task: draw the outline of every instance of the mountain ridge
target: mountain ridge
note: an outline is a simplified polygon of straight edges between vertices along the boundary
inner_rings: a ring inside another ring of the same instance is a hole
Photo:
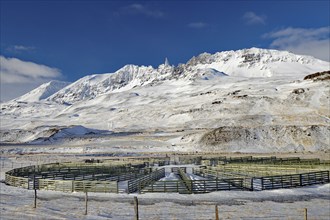
[[[283,51],[255,48],[218,52],[214,54],[203,53],[190,59],[186,64],[180,64],[176,66],[171,66],[168,64],[162,64],[155,68],[148,66],[126,65],[113,73],[97,74],[86,76],[57,92],[46,100],[61,103],[73,103],[87,99],[92,99],[99,95],[111,92],[118,92],[131,89],[137,86],[145,86],[167,80],[194,80],[203,78],[203,70],[209,71],[211,69],[229,76],[236,77],[264,77],[289,76],[299,75],[302,77],[310,73],[329,69],[329,63],[324,61],[319,60],[310,56],[296,55],[287,51]]]

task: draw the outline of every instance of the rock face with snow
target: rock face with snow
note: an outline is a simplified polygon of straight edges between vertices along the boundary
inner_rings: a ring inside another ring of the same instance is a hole
[[[220,52],[212,55],[207,53],[202,54],[189,60],[186,64],[182,64],[175,67],[169,66],[168,62],[155,69],[150,66],[143,66],[127,65],[120,69],[114,73],[92,75],[84,77],[53,95],[47,100],[63,103],[74,103],[86,99],[92,99],[102,94],[110,92],[118,92],[131,89],[137,86],[144,86],[157,83],[166,80],[174,80],[181,79],[192,80],[200,78],[207,79],[222,75],[246,77],[261,77],[284,76],[304,76],[312,72],[329,69],[329,63],[306,56],[295,55],[286,51],[269,50],[254,48],[241,50]]]
[[[92,75],[84,77],[50,95],[36,95],[37,99],[31,99],[31,94],[23,96],[15,101],[1,104],[1,127],[0,136],[4,141],[23,142],[41,136],[31,132],[36,128],[46,126],[50,128],[58,126],[69,128],[73,125],[81,125],[87,128],[120,132],[139,132],[156,135],[158,131],[175,132],[174,144],[192,149],[236,151],[312,151],[329,149],[330,134],[329,85],[322,75],[322,80],[304,79],[305,76],[330,69],[329,63],[306,56],[297,55],[284,51],[251,48],[237,51],[228,51],[211,54],[205,53],[191,59],[185,64],[170,66],[168,62],[156,68],[143,66],[127,65],[113,73]],[[14,127],[17,136],[8,135]],[[170,144],[174,141],[169,139]]]
[[[224,72],[232,76],[255,77],[268,77],[277,76],[300,75],[300,76],[305,75],[311,72],[315,72],[319,69],[329,69],[329,63],[308,56],[298,55],[285,51],[270,50],[255,48],[250,49],[246,49],[235,51],[230,51],[220,52],[213,54],[204,53],[190,59],[184,67],[186,69],[190,71],[199,68],[212,68],[222,72]]]

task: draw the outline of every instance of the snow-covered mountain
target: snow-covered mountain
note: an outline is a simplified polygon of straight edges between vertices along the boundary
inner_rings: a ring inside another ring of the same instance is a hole
[[[41,85],[35,89],[31,91],[26,94],[15,99],[16,101],[29,102],[34,102],[44,100],[46,99],[63,88],[69,85],[71,83],[67,82],[59,81],[54,80],[49,82],[48,82]]]
[[[173,67],[169,66],[161,65],[157,70],[148,65],[148,67],[144,66],[127,65],[113,73],[100,74],[90,75],[82,78],[61,90],[52,96],[47,99],[61,103],[74,103],[74,102],[86,99],[92,99],[102,94],[109,92],[118,92],[127,90],[131,89],[136,86],[142,86],[150,83],[157,79],[161,80],[170,75],[172,72]]]
[[[329,71],[305,77],[310,74],[330,70],[330,63],[307,56],[295,55],[290,52],[252,48],[242,50],[220,52],[212,55],[205,53],[191,59],[185,64],[171,66],[167,63],[156,68],[143,66],[127,65],[113,73],[91,75],[84,77],[60,90],[47,98],[37,101],[27,98],[1,104],[1,126],[0,137],[2,142],[24,142],[42,138],[58,127],[67,128],[74,126],[83,126],[87,129],[108,130],[115,132],[138,132],[137,136],[131,135],[121,139],[117,136],[97,138],[93,139],[95,143],[109,145],[134,145],[138,144],[151,146],[179,146],[172,149],[240,151],[310,151],[330,149],[330,122]],[[70,143],[90,144],[91,136],[76,143],[71,137],[66,137]],[[153,141],[147,141],[149,137]]]
[[[249,48],[251,49],[246,49],[234,51],[226,51],[213,54],[203,53],[196,57],[194,57],[188,61],[184,68],[190,71],[195,69],[212,68],[222,72],[224,72],[231,76],[254,77],[263,77],[286,76],[300,76],[305,75],[311,72],[315,72],[329,69],[329,63],[309,56],[299,55],[294,54],[287,51],[282,51],[265,49],[255,48]]]
[[[127,65],[113,73],[91,75],[82,78],[48,98],[48,100],[63,103],[74,103],[82,100],[95,98],[99,95],[111,92],[119,92],[131,89],[138,86],[152,85],[165,80],[176,80],[180,79],[187,80],[193,80],[202,78],[207,79],[219,76],[219,72],[224,75],[243,77],[263,77],[286,76],[304,76],[311,73],[329,69],[329,63],[307,56],[297,55],[284,51],[271,50],[253,48],[241,50],[220,52],[212,55],[207,53],[202,54],[189,60],[186,64],[181,64],[175,67],[164,63],[157,68],[150,66],[145,66]]]

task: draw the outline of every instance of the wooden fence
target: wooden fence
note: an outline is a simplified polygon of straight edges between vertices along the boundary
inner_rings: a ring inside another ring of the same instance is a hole
[[[243,185],[243,181],[245,181],[241,178],[238,178],[234,179],[224,179],[204,180],[191,180],[192,184],[192,192],[195,193],[203,193],[215,191],[228,190],[244,190],[245,188]]]
[[[118,193],[118,182],[116,181],[68,181],[54,180],[40,179],[38,180],[39,190],[50,190],[68,192],[91,192]]]
[[[277,176],[259,177],[255,177],[251,179],[251,189],[254,190],[263,190],[274,189],[285,188],[300,187],[308,185],[320,184],[329,183],[329,171],[318,171],[320,172],[315,172],[300,174],[285,175]]]
[[[112,181],[114,180],[121,181],[134,178],[151,172],[151,168],[134,168],[127,166],[111,166],[107,167],[103,165],[101,166],[84,166],[68,167],[58,166],[37,166],[25,167],[8,171],[7,174],[14,176],[28,178],[44,179],[61,180],[108,180]]]
[[[187,169],[183,168],[179,168],[178,170],[178,174],[180,178],[183,182],[184,185],[186,186],[187,190],[189,193],[193,193],[193,184],[189,177],[186,175],[185,170]]]
[[[165,192],[163,193],[169,192],[188,193],[190,193],[182,180],[172,180],[168,181],[159,181],[151,183],[151,184],[143,189],[142,192]]]
[[[7,173],[5,179],[6,184],[27,189],[50,190],[68,192],[111,192],[118,193],[118,181],[79,181],[59,180],[39,179],[35,179],[35,181],[32,181],[28,178],[12,176]]]
[[[309,172],[299,174],[295,168],[286,167],[284,171],[277,167],[279,170],[271,172],[268,169],[273,167],[268,167],[267,166],[267,171],[261,170],[257,170],[261,167],[247,167],[249,168],[244,170],[240,169],[234,169],[230,165],[229,168],[224,169],[220,170],[216,169],[212,169],[194,168],[193,171],[194,174],[205,178],[212,179],[238,179],[242,180],[242,187],[246,189],[255,190],[262,190],[284,188],[299,187],[309,185],[326,183],[329,182],[329,171],[325,170],[321,171],[309,170]],[[269,176],[269,173],[280,173],[277,175]],[[287,169],[291,170],[291,174],[283,174],[289,171]],[[253,176],[258,173],[261,176]],[[263,173],[266,176],[262,176]]]
[[[141,177],[133,180],[129,180],[128,183],[128,193],[132,193],[137,191],[140,192],[143,188],[164,177],[165,177],[165,169],[163,168],[158,170],[157,170]]]
[[[182,173],[182,170],[185,174],[186,173],[186,169],[188,168],[184,167],[172,167],[171,170],[171,172],[175,174],[179,174],[181,170]]]
[[[276,189],[281,188],[298,187],[315,184],[329,183],[329,161],[321,161],[317,159],[284,158],[269,157],[259,158],[248,157],[232,158],[221,157],[217,158],[209,158],[209,161],[223,160],[233,162],[220,165],[193,169],[193,174],[206,178],[205,180],[192,180],[186,173],[186,167],[174,167],[170,170],[179,176],[179,181],[157,181],[166,175],[164,168],[152,172],[152,168],[144,168],[149,162],[134,161],[134,167],[131,163],[125,164],[121,161],[117,161],[114,165],[107,163],[94,163],[90,164],[82,163],[57,163],[17,168],[6,172],[5,177],[6,184],[27,189],[40,189],[70,192],[80,191],[95,192],[113,192],[118,193],[118,182],[128,180],[128,193],[137,192],[168,192],[191,193],[199,193],[223,190],[243,189],[258,190]],[[187,161],[203,162],[202,157],[188,158]],[[149,160],[151,163],[168,164],[169,160],[162,160],[156,161]]]
[[[244,190],[243,183],[243,179],[216,179],[212,180],[180,180],[162,181],[158,181],[151,184],[144,188],[141,192],[176,192],[185,194],[196,193],[205,193],[214,191],[229,190]]]
[[[103,164],[93,164],[95,165],[86,164],[68,163],[60,164],[54,163],[56,164],[48,164],[37,166],[31,166],[14,169],[6,172],[5,182],[9,185],[29,189],[52,190],[68,192],[77,192],[81,191],[94,192],[113,192],[118,193],[118,181],[130,180],[139,177],[141,177],[151,172],[151,168],[132,168],[130,164],[109,166],[108,167]]]
[[[296,157],[278,158],[274,156],[270,157],[254,157],[250,156],[242,157],[228,157],[221,156],[217,157],[205,158],[202,159],[202,163],[203,165],[212,166],[216,166],[220,164],[242,163],[266,164],[287,164],[292,165],[290,164],[320,165],[325,165],[329,166],[330,164],[330,160],[326,160],[322,161],[318,158],[314,159],[302,159],[298,157]]]
[[[29,183],[28,178],[27,178],[12,176],[11,175],[6,173],[5,176],[5,183],[9,185],[18,187],[28,189],[29,187]]]

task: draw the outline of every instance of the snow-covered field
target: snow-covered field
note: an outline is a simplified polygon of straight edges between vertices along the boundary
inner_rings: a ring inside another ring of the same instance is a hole
[[[140,219],[185,219],[189,220],[198,219],[215,219],[215,205],[218,205],[220,219],[303,219],[305,207],[308,211],[308,219],[330,219],[330,184],[313,186],[301,188],[251,192],[249,191],[223,191],[204,194],[152,193],[139,194],[89,193],[88,212],[87,216],[84,215],[84,193],[67,193],[48,191],[38,191],[38,202],[36,210],[33,206],[34,191],[8,186],[3,183],[4,179],[4,173],[12,168],[58,161],[58,162],[84,160],[82,159],[91,158],[83,154],[62,154],[48,153],[50,154],[10,155],[2,155],[0,159],[1,174],[0,193],[0,207],[1,219],[116,219],[120,220],[125,219],[134,219],[134,214],[133,197],[137,196],[139,200],[139,207]],[[168,174],[164,179],[174,179],[173,174]],[[315,157],[313,153],[304,157]]]

